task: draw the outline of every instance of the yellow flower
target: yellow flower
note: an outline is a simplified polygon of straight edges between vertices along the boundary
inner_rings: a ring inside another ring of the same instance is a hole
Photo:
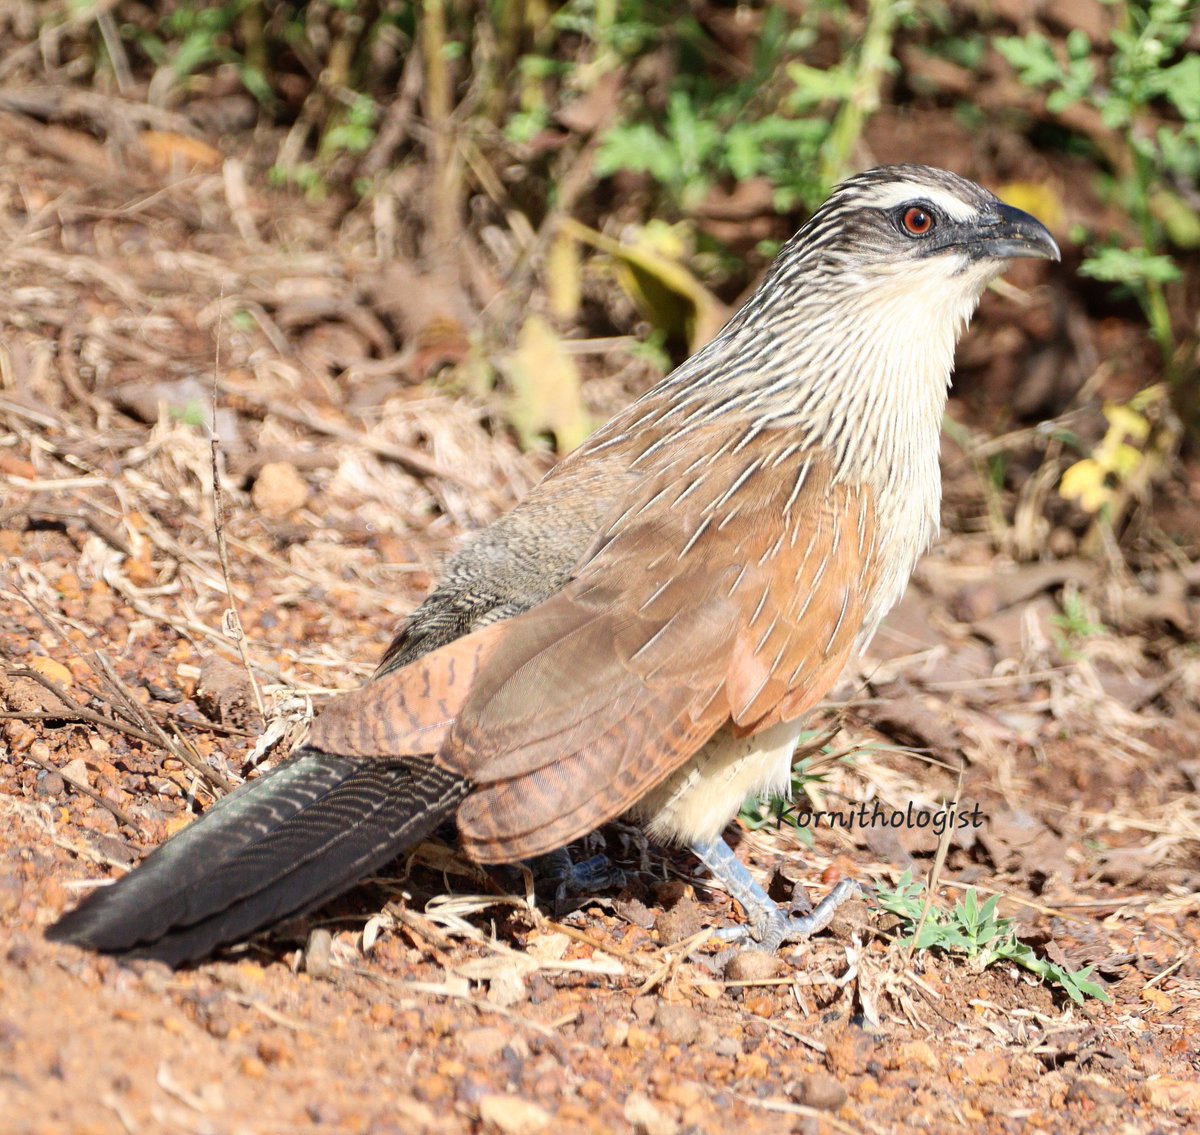
[[[1112,489],[1106,484],[1107,472],[1095,459],[1088,458],[1076,462],[1063,473],[1059,490],[1061,496],[1068,500],[1076,499],[1084,510],[1090,513],[1097,513],[1112,497]]]
[[[1109,424],[1109,429],[1105,437],[1106,442],[1115,435],[1121,439],[1127,437],[1137,441],[1144,441],[1149,435],[1150,421],[1129,404],[1106,403],[1102,411]]]

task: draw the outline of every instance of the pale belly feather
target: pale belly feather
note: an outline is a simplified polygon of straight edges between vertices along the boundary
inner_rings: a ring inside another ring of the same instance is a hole
[[[789,794],[793,750],[802,728],[802,721],[784,722],[751,737],[737,738],[723,729],[698,751],[692,760],[646,796],[631,811],[657,841],[682,844],[707,843],[718,837],[750,795]]]

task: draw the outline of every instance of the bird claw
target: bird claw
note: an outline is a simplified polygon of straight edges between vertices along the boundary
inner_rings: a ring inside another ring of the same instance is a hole
[[[624,872],[601,853],[578,863],[572,861],[564,848],[537,858],[530,865],[536,881],[554,885],[552,905],[556,917],[563,912],[574,898],[624,886],[627,878]]]
[[[813,910],[802,888],[797,888],[789,908],[783,908],[770,898],[723,840],[718,839],[710,842],[691,844],[691,850],[742,907],[748,917],[748,924],[717,931],[715,936],[720,940],[758,951],[773,952],[785,943],[801,941],[826,928],[840,905],[863,891],[858,883],[849,879],[841,880]]]
[[[772,953],[785,943],[794,943],[807,939],[827,927],[840,906],[861,893],[860,885],[852,879],[842,879],[814,909],[805,896],[801,904],[809,909],[803,914],[794,913],[798,904],[794,900],[791,912],[777,907],[755,926],[756,947]]]
[[[795,896],[789,908],[778,906],[762,911],[753,923],[718,929],[713,935],[715,939],[745,949],[773,953],[783,944],[803,941],[824,929],[831,921],[838,908],[847,901],[861,894],[863,890],[856,881],[843,878],[814,909],[806,895]]]

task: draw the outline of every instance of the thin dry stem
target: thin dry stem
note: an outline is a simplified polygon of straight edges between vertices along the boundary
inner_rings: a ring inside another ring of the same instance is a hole
[[[216,334],[212,380],[212,414],[211,465],[213,504],[213,529],[229,604],[223,620],[223,630],[234,642],[252,690],[260,719],[265,722],[267,717],[265,704],[248,652],[245,634],[233,589],[224,529],[224,511],[219,464],[220,442],[217,417],[222,322],[220,316],[223,306],[219,310]]]

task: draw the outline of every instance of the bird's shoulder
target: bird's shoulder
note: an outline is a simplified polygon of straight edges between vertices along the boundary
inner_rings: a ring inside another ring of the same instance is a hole
[[[437,586],[405,620],[385,651],[376,672],[377,677],[397,669],[465,635],[523,613],[557,592],[588,552],[636,479],[620,447],[592,456],[584,446],[555,466],[514,508],[474,535],[445,562]]]

